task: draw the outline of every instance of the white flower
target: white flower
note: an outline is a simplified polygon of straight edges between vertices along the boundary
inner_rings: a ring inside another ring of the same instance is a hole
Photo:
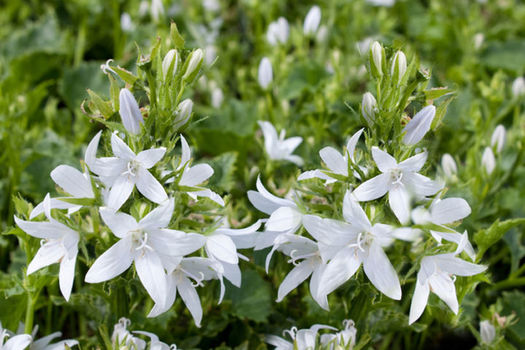
[[[494,154],[491,148],[487,146],[484,150],[482,157],[482,165],[485,169],[488,175],[489,175],[494,171],[496,162]]]
[[[320,344],[323,345],[332,344],[330,349],[333,349],[333,345],[338,345],[343,346],[347,349],[353,349],[356,342],[357,330],[353,321],[351,320],[343,320],[344,329],[334,334],[329,333],[321,335],[320,340]]]
[[[449,253],[430,256],[425,256],[421,261],[421,267],[418,273],[416,284],[411,304],[409,319],[409,324],[414,323],[422,314],[427,303],[429,294],[431,290],[442,300],[446,303],[455,314],[458,314],[459,307],[454,282],[456,278],[452,275],[465,276],[470,276],[478,274],[486,270],[486,266],[479,265],[467,262],[457,257],[458,250],[454,253]]]
[[[330,326],[317,324],[308,329],[301,329],[299,330],[295,327],[293,327],[289,330],[284,331],[283,333],[288,333],[293,342],[290,342],[280,337],[272,335],[265,336],[265,342],[272,345],[276,346],[275,350],[295,350],[293,349],[306,350],[315,349],[317,342],[317,334],[321,329],[325,329],[336,330],[335,328]]]
[[[42,239],[41,247],[37,252],[27,269],[28,275],[44,267],[60,262],[59,279],[59,284],[61,292],[65,299],[69,301],[75,273],[75,267],[78,249],[79,236],[77,232],[52,218],[50,211],[50,198],[47,194],[43,203],[45,215],[49,221],[43,222],[35,222],[22,220],[15,216],[15,222],[21,229],[31,236]]]
[[[366,92],[363,96],[361,107],[361,111],[364,118],[367,122],[370,128],[374,123],[375,122],[376,108],[377,102],[375,98],[370,92]]]
[[[16,335],[10,336],[13,334],[6,329],[3,328],[0,321],[0,350],[22,350],[27,348],[30,344],[32,340],[31,335],[26,334]]]
[[[131,32],[135,29],[135,25],[133,22],[131,17],[129,13],[125,12],[124,11],[121,15],[120,24],[121,24],[121,28],[123,32]]]
[[[270,84],[271,84],[273,79],[273,75],[272,66],[270,61],[267,57],[263,57],[260,62],[258,69],[258,82],[262,89],[267,89]]]
[[[266,151],[270,159],[275,160],[286,160],[294,163],[299,166],[303,165],[303,160],[301,157],[292,154],[302,141],[302,137],[293,137],[285,139],[286,132],[283,128],[278,137],[275,127],[270,122],[262,121],[258,121],[259,124],[262,130],[264,137],[264,142]]]
[[[32,342],[30,346],[29,350],[60,350],[65,349],[65,344],[69,347],[74,347],[72,346],[78,345],[78,341],[70,339],[60,341],[56,343],[50,344],[52,340],[58,337],[61,337],[62,333],[60,332],[56,332],[41,338]],[[35,333],[37,332],[32,332]]]
[[[512,92],[514,97],[518,97],[525,96],[525,80],[523,77],[519,77],[515,79],[512,84]]]
[[[162,69],[163,77],[165,80],[167,76],[170,69],[171,67],[172,76],[175,76],[177,72],[179,60],[179,55],[177,50],[173,49],[170,49],[166,54],[162,62]]]
[[[133,331],[133,333],[138,334],[145,335],[149,337],[150,339],[150,345],[149,350],[176,350],[177,348],[175,344],[169,345],[168,345],[164,343],[159,340],[158,336],[150,332],[142,331]]]
[[[303,27],[303,31],[304,35],[311,36],[313,36],[316,32],[319,26],[321,18],[321,10],[319,6],[315,5],[316,6],[311,7],[306,16],[304,20]]]
[[[143,117],[141,113],[137,102],[131,92],[128,89],[124,88],[120,90],[119,99],[119,113],[121,116],[123,124],[127,131],[132,134],[139,134],[141,129],[140,128],[140,124],[143,124]]]
[[[127,326],[131,323],[129,319],[124,318],[120,318],[118,323],[114,325],[114,329],[111,338],[112,342],[114,346],[125,345],[129,347],[133,346],[133,349],[140,350],[146,350],[146,342],[139,338],[135,337],[127,330]],[[117,349],[121,349],[118,346]]]
[[[345,195],[343,203],[343,215],[346,222],[323,218],[311,215],[304,215],[303,224],[306,229],[318,242],[319,248],[323,261],[329,261],[319,281],[320,286],[318,291],[319,295],[327,295],[351,278],[362,264],[366,275],[375,287],[381,292],[392,299],[399,300],[401,296],[401,289],[399,280],[396,272],[382,248],[390,245],[396,235],[395,231],[391,226],[379,223],[372,225],[361,206],[352,198],[352,194],[348,191]]]
[[[407,133],[403,136],[403,142],[408,145],[414,145],[418,143],[425,135],[430,129],[433,120],[435,116],[436,110],[435,106],[429,105],[420,110],[404,128],[403,131]]]
[[[173,128],[175,129],[179,129],[186,124],[189,120],[191,116],[193,107],[193,102],[191,99],[187,98],[179,103],[176,110],[176,119],[175,117]]]
[[[329,170],[329,172],[317,169],[318,170],[307,171],[301,174],[298,178],[299,181],[314,178],[319,178],[324,180],[328,183],[335,182],[337,178],[329,176],[331,172],[332,174],[347,177],[349,176],[349,159],[353,165],[355,163],[354,154],[357,143],[364,129],[360,129],[350,138],[344,151],[344,155],[332,147],[324,147],[319,153],[321,158]],[[354,171],[354,176],[359,177],[358,173]],[[363,168],[362,170],[367,170]]]
[[[173,304],[178,292],[191,314],[197,327],[199,327],[202,319],[202,308],[198,294],[195,287],[198,286],[203,286],[202,282],[206,280],[217,279],[221,282],[221,292],[220,301],[224,294],[224,287],[222,279],[222,275],[221,264],[211,259],[196,257],[185,258],[180,259],[178,264],[168,270],[167,283],[167,293],[164,300],[155,304],[148,317],[154,317],[168,310]]]
[[[268,29],[266,35],[268,41],[270,45],[274,46],[278,44],[285,44],[288,39],[289,35],[289,25],[287,20],[283,17],[279,17],[277,20],[269,24]]]
[[[401,223],[405,223],[409,220],[410,214],[410,196],[423,197],[435,194],[443,186],[418,173],[423,166],[427,158],[427,153],[423,152],[398,163],[392,156],[376,147],[372,147],[372,156],[378,167],[381,172],[381,174],[361,184],[353,193],[359,201],[367,201],[376,199],[381,197],[388,192],[388,196],[390,207]]]
[[[173,256],[180,257],[193,252],[201,247],[204,243],[203,237],[197,234],[189,234],[176,230],[166,229],[170,221],[174,208],[174,201],[170,200],[167,204],[157,207],[138,222],[132,216],[122,213],[116,213],[112,210],[107,208],[101,208],[100,213],[105,223],[119,240],[96,260],[87,273],[85,279],[89,283],[97,283],[109,280],[119,275],[128,269],[133,262],[139,278],[147,291],[155,302],[162,303],[165,299],[168,292],[166,282],[166,276],[163,264],[163,258]]]
[[[456,174],[457,174],[458,169],[456,163],[454,159],[450,154],[446,153],[442,156],[441,162],[441,166],[446,177],[450,179]]]
[[[496,148],[497,153],[501,153],[505,144],[506,136],[506,131],[503,125],[499,124],[494,130],[491,137],[491,146]]]
[[[480,322],[480,334],[482,342],[488,344],[492,343],[496,335],[496,330],[489,320],[484,320]]]
[[[100,131],[90,143],[86,152],[86,163],[91,171],[100,176],[103,183],[110,188],[107,200],[107,206],[115,211],[119,209],[129,197],[135,186],[141,194],[151,201],[159,204],[167,200],[167,195],[163,187],[153,175],[147,170],[151,168],[164,156],[166,149],[162,147],[142,151],[137,155],[114,133],[111,137],[111,145],[115,157],[95,158],[100,136]]]

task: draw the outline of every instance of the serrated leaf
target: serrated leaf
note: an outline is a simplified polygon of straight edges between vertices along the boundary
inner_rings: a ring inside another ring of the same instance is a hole
[[[176,23],[172,22],[170,28],[170,36],[174,46],[177,49],[183,49],[184,47],[185,41],[183,37],[180,34],[177,27]]]
[[[489,228],[482,230],[478,231],[474,236],[474,240],[477,245],[479,250],[478,255],[478,259],[482,257],[486,250],[499,241],[507,231],[516,226],[521,224],[525,224],[525,218],[521,218],[517,219],[512,219],[501,222],[498,220],[492,224]]]

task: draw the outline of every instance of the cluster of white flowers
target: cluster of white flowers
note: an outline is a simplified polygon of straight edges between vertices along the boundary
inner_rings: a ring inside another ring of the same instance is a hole
[[[298,329],[294,327],[283,332],[283,336],[288,335],[293,340],[290,342],[278,336],[272,335],[267,335],[265,341],[269,344],[274,345],[276,350],[292,350],[296,349],[300,350],[319,349],[323,349],[330,350],[334,349],[349,350],[353,349],[356,343],[356,339],[357,331],[352,320],[347,320],[343,321],[344,328],[340,330],[330,326],[317,324],[307,329]],[[329,333],[317,334],[322,330],[336,331]]]
[[[70,339],[51,344],[53,340],[61,336],[61,332],[56,332],[44,337],[40,339],[36,339],[36,334],[38,330],[38,326],[35,326],[31,335],[27,334],[23,334],[23,325],[21,325],[17,335],[3,328],[0,322],[0,350],[22,350],[26,349],[33,350],[66,350],[66,345],[70,348],[78,344],[78,341]]]
[[[131,323],[129,319],[121,318],[118,323],[114,325],[114,329],[111,337],[112,345],[117,349],[125,349],[146,350],[147,342],[140,338],[133,335],[127,328]],[[134,334],[144,335],[150,338],[150,342],[149,350],[177,350],[177,346],[174,344],[168,345],[160,341],[157,335],[144,331],[133,331]]]

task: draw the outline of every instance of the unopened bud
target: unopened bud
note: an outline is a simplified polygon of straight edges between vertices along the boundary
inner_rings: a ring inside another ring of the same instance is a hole
[[[364,118],[366,120],[370,127],[374,124],[375,119],[376,109],[377,102],[373,95],[369,92],[366,92],[363,96],[361,108],[361,111]]]
[[[187,59],[186,62],[186,68],[183,76],[183,80],[188,81],[192,81],[198,73],[202,64],[203,60],[204,54],[203,50],[199,48],[193,51]]]
[[[268,42],[273,46],[280,44],[285,44],[288,39],[289,35],[289,25],[287,20],[283,17],[279,17],[277,21],[270,23],[266,34]]]
[[[489,175],[494,171],[495,167],[495,157],[493,152],[491,148],[487,146],[484,150],[482,157],[482,164],[486,171]]]
[[[185,125],[189,120],[192,114],[193,102],[192,100],[188,98],[179,103],[179,104],[176,111],[176,117],[174,121],[174,129],[178,129]]]
[[[319,26],[321,18],[321,10],[319,6],[313,6],[309,11],[306,16],[303,25],[303,31],[304,35],[309,36],[311,36],[315,34]]]
[[[179,56],[177,50],[171,48],[165,56],[162,63],[162,68],[163,78],[166,79],[167,75],[171,68],[172,76],[175,76],[177,71],[179,59]]]
[[[449,179],[453,177],[457,172],[458,171],[456,163],[454,159],[450,154],[447,153],[442,156],[441,163],[442,168],[445,175]]]
[[[263,89],[267,89],[268,87],[271,83],[273,79],[273,73],[272,66],[270,61],[267,57],[263,57],[261,61],[260,62],[258,70],[258,81],[260,85]]]
[[[403,78],[406,72],[407,67],[407,63],[405,54],[401,51],[397,51],[392,61],[391,72],[392,80],[394,84],[399,85]]]
[[[496,333],[495,327],[487,320],[485,320],[480,322],[480,334],[482,342],[489,344],[494,340]]]
[[[519,77],[515,79],[512,85],[512,92],[514,97],[518,97],[525,96],[525,80],[523,77]]]
[[[130,91],[125,88],[120,90],[119,99],[119,113],[121,116],[122,122],[127,131],[132,134],[136,134],[140,133],[140,124],[143,123],[143,118],[139,108],[138,104],[133,95]]]
[[[371,44],[369,54],[370,64],[372,72],[373,75],[377,78],[381,77],[383,74],[382,67],[383,59],[384,61],[383,49],[380,43],[376,41],[375,41]]]
[[[500,154],[504,146],[506,138],[506,131],[503,125],[499,124],[495,129],[492,134],[491,139],[491,145],[492,147],[496,147],[496,151]]]

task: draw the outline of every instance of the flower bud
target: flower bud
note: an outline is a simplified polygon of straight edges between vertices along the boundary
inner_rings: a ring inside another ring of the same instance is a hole
[[[120,104],[119,113],[121,116],[122,122],[127,131],[132,134],[136,134],[140,133],[140,124],[143,123],[143,118],[139,108],[138,104],[133,95],[130,91],[125,88],[120,90],[119,99],[119,106]]]
[[[280,44],[285,44],[288,39],[289,35],[289,25],[287,20],[283,17],[279,17],[277,21],[270,23],[266,34],[268,42],[273,46]]]
[[[309,36],[311,36],[315,34],[319,26],[321,18],[321,11],[320,7],[316,5],[311,8],[307,14],[304,21],[303,26],[303,31],[304,35]]]
[[[267,57],[263,57],[260,62],[258,70],[258,80],[259,84],[263,89],[267,89],[268,87],[271,83],[273,79],[273,75],[272,66],[270,61]]]
[[[397,51],[392,61],[391,71],[392,81],[393,81],[395,85],[399,85],[401,82],[406,72],[407,67],[407,63],[405,54],[401,51]]]
[[[175,129],[179,129],[186,124],[189,120],[192,114],[193,102],[192,100],[188,98],[179,103],[179,104],[176,111],[176,117],[174,121],[174,127]]]
[[[442,168],[444,173],[446,177],[450,179],[451,178],[456,174],[457,174],[457,167],[456,163],[454,159],[450,154],[447,153],[442,156],[441,163]]]
[[[371,45],[370,47],[369,56],[372,73],[376,78],[380,78],[383,74],[382,67],[383,59],[384,61],[383,49],[380,43],[376,41],[374,41]]]
[[[366,92],[363,96],[361,108],[361,111],[364,118],[367,122],[370,127],[374,124],[375,118],[376,108],[377,102],[373,95],[369,92]]]
[[[403,142],[408,145],[414,145],[418,143],[425,135],[430,129],[433,120],[435,116],[436,110],[435,106],[431,105],[425,107],[417,113],[407,125],[403,129],[406,133],[403,139]]]
[[[495,337],[496,333],[495,327],[487,320],[485,320],[480,322],[480,334],[482,342],[488,344],[492,343]]]
[[[495,129],[492,134],[491,139],[491,146],[494,147],[496,146],[496,149],[497,153],[501,153],[502,150],[504,146],[506,138],[506,131],[503,125],[499,124]]]
[[[199,71],[203,61],[204,54],[203,50],[199,48],[199,49],[194,50],[186,60],[186,68],[183,76],[183,80],[187,81],[191,81],[195,78]]]
[[[482,164],[486,171],[489,175],[494,171],[495,167],[495,157],[493,152],[491,148],[490,147],[486,147],[483,153],[482,158]]]
[[[525,96],[525,80],[523,77],[519,77],[515,79],[512,85],[512,92],[514,97],[518,97]]]
[[[171,48],[165,56],[162,62],[162,68],[163,78],[166,79],[167,75],[171,67],[172,76],[175,76],[177,71],[179,59],[179,56],[177,50]]]

